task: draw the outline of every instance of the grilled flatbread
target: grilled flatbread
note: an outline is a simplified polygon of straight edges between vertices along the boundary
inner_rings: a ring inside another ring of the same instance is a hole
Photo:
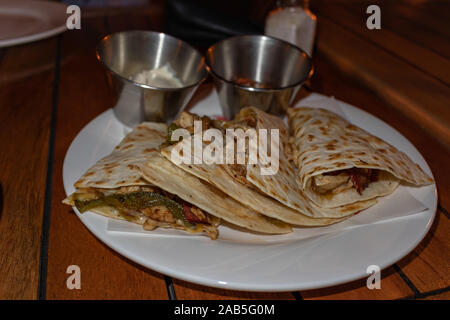
[[[418,186],[426,185],[434,182],[427,174],[405,154],[384,141],[353,125],[341,117],[327,110],[304,107],[292,109],[288,109],[289,122],[293,137],[294,154],[293,159],[298,169],[296,179],[298,184],[309,198],[320,207],[332,208],[391,194],[402,181]]]
[[[62,202],[76,207],[82,212],[89,210],[109,217],[125,220],[143,225],[144,229],[151,230],[157,227],[173,228],[195,233],[205,233],[212,239],[217,239],[219,218],[223,216],[225,220],[240,226],[248,225],[248,217],[256,219],[255,226],[251,230],[270,233],[283,233],[290,232],[291,228],[287,225],[282,223],[278,224],[266,219],[246,208],[236,203],[237,208],[249,215],[244,217],[230,213],[224,214],[220,211],[215,210],[215,203],[226,202],[229,210],[233,209],[234,201],[223,199],[217,196],[205,205],[202,201],[197,205],[187,195],[187,190],[194,193],[198,191],[194,185],[183,182],[179,183],[180,188],[179,192],[169,192],[160,186],[156,186],[144,177],[143,170],[145,165],[152,162],[157,162],[159,170],[164,171],[165,166],[173,165],[159,154],[159,146],[165,139],[167,128],[166,124],[152,123],[143,123],[126,136],[113,152],[99,161],[92,167],[74,184],[76,191]],[[165,183],[170,184],[170,179],[175,177],[168,176]]]
[[[311,202],[297,186],[293,167],[284,154],[284,149],[288,147],[287,129],[282,121],[276,117],[267,114],[255,108],[250,107],[242,110],[234,121],[220,124],[213,124],[209,120],[209,126],[224,127],[221,129],[238,128],[245,130],[251,127],[258,129],[270,129],[275,128],[280,130],[280,141],[282,145],[280,155],[280,164],[278,172],[273,175],[262,175],[260,165],[214,164],[208,164],[204,163],[196,164],[191,159],[191,164],[186,164],[176,159],[177,153],[171,153],[177,144],[163,148],[160,153],[184,170],[210,183],[231,197],[261,214],[298,226],[320,226],[332,224],[341,221],[343,217],[348,216],[375,204],[375,200],[364,201],[347,206],[330,209],[323,209]],[[175,124],[189,130],[194,120],[200,117],[184,112]],[[208,122],[203,116],[202,120],[206,126],[205,130],[208,126]],[[191,152],[192,158],[195,152]]]
[[[206,210],[226,221],[249,230],[262,233],[273,234],[280,234],[292,232],[292,228],[287,224],[277,219],[273,219],[248,208],[227,195],[208,183],[203,181],[174,165],[160,155],[151,160],[143,169],[143,174],[147,180],[169,192],[176,194],[185,200],[193,203],[200,208]]]

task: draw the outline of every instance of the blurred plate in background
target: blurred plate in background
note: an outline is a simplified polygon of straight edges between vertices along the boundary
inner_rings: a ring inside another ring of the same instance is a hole
[[[69,15],[66,12],[66,5],[57,2],[41,1],[34,1],[0,0],[0,47],[6,47],[35,41],[50,37],[65,31],[66,29],[66,20]]]

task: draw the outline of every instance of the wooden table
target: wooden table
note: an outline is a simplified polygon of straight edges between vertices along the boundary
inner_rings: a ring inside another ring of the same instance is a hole
[[[450,63],[450,6],[434,1],[414,2],[392,5],[382,5],[382,30],[370,31],[365,26],[365,7],[362,3],[325,4],[318,0],[312,9],[318,14],[318,34],[314,61],[316,72],[310,85],[312,90],[333,96],[362,108],[387,122],[410,140],[426,158],[436,178],[439,192],[439,208],[431,231],[415,250],[382,273],[382,290],[368,290],[363,280],[325,289],[283,293],[253,293],[214,289],[170,278],[139,266],[116,253],[96,239],[84,226],[71,209],[60,202],[65,197],[62,178],[63,159],[71,142],[84,125],[112,105],[104,75],[95,57],[94,47],[103,36],[109,33],[129,29],[160,29],[163,17],[163,7],[157,4],[137,11],[88,12],[83,15],[81,31],[69,31],[60,36],[29,44],[0,50],[0,165],[0,180],[2,199],[0,206],[0,298],[7,299],[395,299],[403,298],[422,299],[450,299],[449,253],[450,209],[449,131]],[[80,266],[82,273],[82,290],[70,290],[66,288],[67,267],[74,264]]]

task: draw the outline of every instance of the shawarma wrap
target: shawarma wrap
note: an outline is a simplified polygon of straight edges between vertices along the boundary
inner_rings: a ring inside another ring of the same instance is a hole
[[[228,198],[223,198],[220,193],[213,190],[206,196],[207,202],[191,196],[197,193],[204,194],[204,189],[215,189],[198,183],[198,179],[185,177],[183,181],[179,180],[180,175],[187,174],[180,169],[171,171],[171,175],[166,176],[164,183],[153,184],[150,180],[160,172],[167,172],[173,165],[160,155],[159,146],[166,139],[167,125],[158,123],[143,123],[126,136],[110,155],[103,158],[93,166],[74,184],[76,191],[62,202],[77,207],[80,212],[91,211],[108,217],[120,219],[143,225],[144,229],[149,230],[159,227],[180,229],[192,233],[205,233],[212,239],[216,239],[218,235],[217,227],[221,218],[229,222],[255,231],[269,233],[284,233],[292,231],[290,226],[280,222],[267,219],[234,201]],[[144,167],[150,163],[157,163],[157,171],[144,174]],[[179,188],[176,192],[167,191],[164,185],[169,185],[176,180]],[[217,205],[221,206],[222,210],[217,210]],[[235,208],[239,213],[234,213]]]
[[[271,175],[261,175],[261,164],[206,164],[205,162],[194,164],[194,152],[191,152],[192,158],[189,164],[181,161],[177,157],[178,153],[172,151],[183,141],[161,148],[161,154],[184,170],[210,183],[231,197],[254,210],[270,217],[298,226],[320,226],[332,224],[341,221],[343,217],[347,217],[376,203],[375,200],[362,201],[351,205],[330,209],[321,208],[310,201],[296,184],[293,166],[287,159],[284,153],[288,145],[287,129],[281,119],[267,114],[256,108],[250,107],[242,110],[233,121],[223,122],[210,119],[206,117],[201,117],[185,112],[175,122],[172,126],[186,129],[193,133],[193,122],[200,119],[203,123],[203,130],[213,127],[224,131],[232,128],[246,130],[250,128],[259,129],[278,129],[280,133],[280,146],[274,146],[280,148],[279,156],[280,160],[278,173]]]
[[[405,154],[379,138],[352,124],[336,114],[324,109],[303,107],[288,109],[289,126],[292,132],[292,142],[294,150],[293,160],[298,169],[296,179],[298,184],[303,190],[309,199],[319,206],[325,208],[333,208],[392,194],[401,181],[418,186],[434,183],[432,179],[424,171]]]

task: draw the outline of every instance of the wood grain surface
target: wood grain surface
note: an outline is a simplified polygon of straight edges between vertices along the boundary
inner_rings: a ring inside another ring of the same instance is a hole
[[[38,294],[39,264],[41,241],[41,228],[45,196],[52,93],[53,70],[55,58],[56,39],[52,39],[41,42],[7,49],[1,55],[0,68],[0,118],[2,123],[0,127],[0,178],[2,205],[0,209],[0,252],[2,252],[0,262],[0,299],[36,299]]]
[[[274,293],[248,292],[229,290],[225,290],[207,287],[179,280],[174,280],[174,288],[177,299],[185,299],[200,300],[204,299],[219,300],[234,300],[247,299],[268,300],[266,299],[275,300],[280,299],[291,300],[295,299],[294,294],[287,292]]]
[[[450,286],[450,278],[449,274],[450,268],[450,224],[449,217],[444,214],[440,209],[432,226],[430,233],[426,237],[412,253],[398,263],[404,273],[412,282],[419,292],[426,292],[434,290],[446,288]]]
[[[408,63],[386,51],[375,44],[364,39],[324,16],[319,16],[321,22],[318,26],[318,36],[317,49],[322,53],[342,71],[363,83],[379,96],[384,102],[395,107],[402,112],[404,116],[413,120],[433,135],[438,136],[440,141],[446,148],[450,148],[450,113],[448,112],[450,88],[430,75],[424,73]],[[359,53],[371,51],[370,55]],[[340,37],[335,37],[337,32]]]
[[[0,50],[0,165],[0,250],[4,253],[0,259],[0,299],[298,299],[449,299],[450,286],[449,267],[450,172],[447,168],[450,160],[449,66],[450,62],[449,21],[450,6],[441,2],[405,0],[399,1],[370,1],[382,6],[382,30],[370,32],[365,27],[367,1],[343,0],[332,1],[316,0],[312,9],[318,14],[318,31],[313,62],[317,70],[307,90],[303,89],[298,97],[313,91],[336,97],[371,113],[395,128],[416,146],[429,164],[436,179],[439,196],[439,208],[429,234],[409,255],[382,272],[381,290],[368,290],[364,279],[328,288],[298,292],[274,293],[256,293],[216,289],[173,279],[135,264],[107,247],[88,231],[70,208],[60,203],[66,195],[63,188],[62,171],[64,157],[72,140],[86,124],[113,104],[102,68],[95,57],[95,47],[103,36],[110,33],[133,29],[161,30],[164,23],[164,5],[159,0],[144,8],[96,10],[83,11],[82,29],[38,42]],[[68,290],[66,267],[77,264],[81,268],[82,290]],[[199,89],[191,104],[211,88],[208,83]]]
[[[436,47],[424,47],[418,43],[402,36],[398,33],[399,28],[389,22],[398,19],[397,6],[391,1],[392,4],[382,7],[382,29],[374,31],[368,29],[364,22],[366,5],[362,3],[349,4],[329,3],[325,6],[320,6],[319,13],[334,22],[339,23],[347,30],[382,48],[386,51],[406,62],[413,65],[422,72],[431,76],[447,85],[450,85],[450,75],[448,71],[450,68],[450,60],[441,55]]]
[[[405,298],[413,295],[413,291],[411,289],[403,280],[395,270],[392,267],[382,271],[381,275],[382,275],[380,283],[381,289],[368,289],[366,285],[366,279],[359,280],[337,286],[322,289],[310,290],[301,292],[302,297],[306,300],[322,300],[326,299],[331,300],[352,299],[365,300],[371,300],[375,299],[380,300]]]

